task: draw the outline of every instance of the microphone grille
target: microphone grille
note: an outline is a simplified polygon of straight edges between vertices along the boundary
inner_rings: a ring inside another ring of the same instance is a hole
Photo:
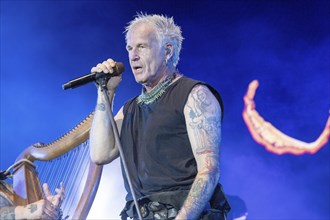
[[[123,72],[125,71],[124,64],[120,62],[116,62],[116,68],[115,75],[119,75]]]

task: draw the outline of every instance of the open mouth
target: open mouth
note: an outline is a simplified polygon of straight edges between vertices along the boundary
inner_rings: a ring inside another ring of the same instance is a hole
[[[133,69],[137,71],[139,71],[143,68],[140,66],[134,66]]]

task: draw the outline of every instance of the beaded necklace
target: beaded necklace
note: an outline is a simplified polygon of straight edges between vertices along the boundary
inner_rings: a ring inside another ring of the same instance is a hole
[[[176,77],[176,73],[171,74],[173,75],[168,76],[165,80],[160,83],[150,92],[148,93],[143,87],[141,94],[138,96],[137,101],[138,104],[150,104],[154,102],[160,97],[164,94],[165,90],[168,88],[171,83]]]

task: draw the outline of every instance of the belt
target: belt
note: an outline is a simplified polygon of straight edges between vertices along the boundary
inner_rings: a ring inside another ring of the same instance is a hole
[[[166,204],[161,203],[153,201],[151,201],[146,203],[140,204],[140,209],[142,217],[145,220],[170,220],[175,218],[178,212],[172,205]],[[135,206],[132,206],[130,209],[126,210],[126,215],[131,218],[135,219],[139,219],[135,211]]]

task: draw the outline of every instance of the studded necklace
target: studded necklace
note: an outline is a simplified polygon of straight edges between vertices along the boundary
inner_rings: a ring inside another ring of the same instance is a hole
[[[150,92],[148,93],[143,87],[141,94],[138,96],[137,101],[138,104],[146,104],[146,105],[150,104],[154,102],[160,97],[162,96],[171,83],[176,77],[176,73],[171,74],[173,75],[168,76],[165,80],[160,83]]]

